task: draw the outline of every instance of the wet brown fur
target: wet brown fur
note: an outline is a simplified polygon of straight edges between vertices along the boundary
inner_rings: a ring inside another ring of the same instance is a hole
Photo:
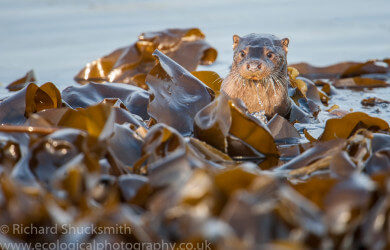
[[[240,98],[246,105],[250,113],[263,112],[269,120],[277,113],[282,116],[287,116],[291,108],[290,100],[288,94],[287,58],[288,43],[288,39],[280,39],[275,36],[266,34],[250,34],[241,38],[235,35],[233,38],[234,44],[233,43],[234,54],[233,61],[230,72],[222,83],[221,90],[233,98]]]

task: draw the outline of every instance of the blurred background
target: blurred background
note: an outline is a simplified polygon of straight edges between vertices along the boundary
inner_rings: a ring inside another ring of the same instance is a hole
[[[362,0],[354,1],[332,0],[324,1],[303,0],[299,1],[277,0],[269,1],[241,0],[198,0],[194,1],[176,0],[142,0],[138,1],[108,0],[61,1],[57,0],[0,0],[0,81],[3,89],[9,83],[22,76],[33,68],[40,84],[50,80],[62,88],[74,83],[73,78],[88,62],[103,56],[120,47],[126,46],[136,41],[139,34],[146,31],[155,31],[168,28],[198,27],[205,33],[207,41],[218,50],[219,56],[215,64],[208,67],[203,66],[198,69],[214,70],[223,77],[227,74],[232,59],[232,51],[231,47],[233,34],[244,35],[250,33],[269,33],[290,38],[289,63],[308,62],[317,66],[323,66],[343,61],[364,61],[368,59],[382,59],[390,56],[390,0],[366,1]]]

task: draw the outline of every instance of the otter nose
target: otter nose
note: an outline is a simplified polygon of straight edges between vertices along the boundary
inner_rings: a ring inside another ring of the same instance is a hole
[[[262,63],[259,61],[250,61],[252,62],[248,62],[246,65],[246,68],[251,71],[255,71],[261,69],[262,67]]]

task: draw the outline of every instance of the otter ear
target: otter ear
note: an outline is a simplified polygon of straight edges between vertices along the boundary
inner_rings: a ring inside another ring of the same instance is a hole
[[[233,50],[236,49],[236,48],[238,45],[241,39],[238,35],[233,35],[233,46],[232,44]]]
[[[283,38],[281,41],[282,46],[286,53],[288,52],[289,39],[287,38]]]

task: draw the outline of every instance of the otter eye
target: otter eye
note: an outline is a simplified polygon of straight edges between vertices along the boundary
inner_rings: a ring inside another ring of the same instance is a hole
[[[273,52],[268,52],[267,55],[268,58],[273,58],[274,54]]]
[[[241,57],[245,57],[246,54],[245,51],[240,51],[240,55]]]

